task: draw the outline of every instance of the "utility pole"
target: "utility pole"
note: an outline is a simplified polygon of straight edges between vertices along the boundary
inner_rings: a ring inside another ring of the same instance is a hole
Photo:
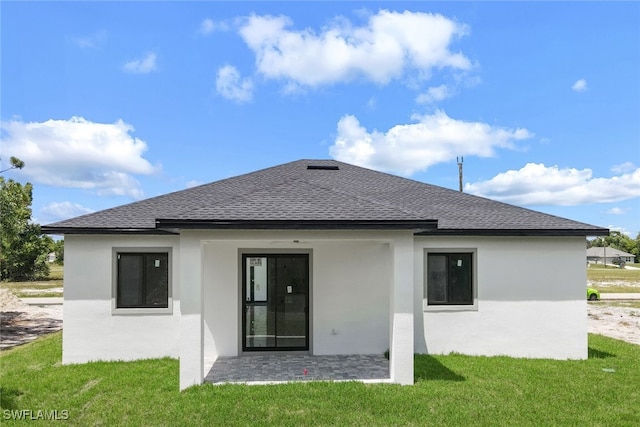
[[[462,192],[463,190],[463,157],[457,158],[459,157],[456,158],[457,162],[459,171],[459,191]]]

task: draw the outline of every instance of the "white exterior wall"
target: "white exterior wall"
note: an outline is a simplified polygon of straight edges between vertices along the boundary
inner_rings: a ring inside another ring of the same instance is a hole
[[[410,385],[414,383],[414,365],[413,361],[414,347],[414,339],[413,334],[414,327],[413,298],[414,291],[413,286],[414,281],[413,260],[414,249],[413,240],[413,233],[405,233],[405,235],[396,239],[393,243],[393,284],[390,295],[392,319],[390,359],[390,373],[393,381],[404,385]]]
[[[179,268],[181,302],[180,307],[179,338],[180,378],[180,390],[184,389],[190,386],[202,383],[205,374],[203,365],[204,361],[203,356],[204,347],[203,342],[203,283],[202,278],[203,266],[202,245],[197,232],[191,231],[184,231],[180,237],[180,259]]]
[[[90,236],[66,235],[65,240],[63,334],[63,363],[83,363],[95,360],[130,360],[168,356],[178,357],[179,327],[180,307],[178,266],[180,257],[178,246],[179,241],[177,236],[131,236],[97,235]],[[123,248],[166,247],[172,248],[172,264],[171,291],[173,299],[173,312],[169,314],[112,314],[113,264],[113,247]]]
[[[586,271],[584,257],[584,237],[418,237],[415,241],[415,348],[417,353],[446,354],[453,352],[474,355],[506,355],[520,357],[567,359],[582,359],[587,357]],[[476,262],[477,282],[477,310],[464,309],[448,311],[431,307],[423,308],[424,258],[425,249],[475,249],[477,254]]]
[[[314,354],[381,354],[390,347],[389,339],[390,319],[389,293],[392,285],[390,244],[379,242],[343,242],[320,243],[315,246],[313,254],[313,291],[312,295],[313,315],[312,349]]]

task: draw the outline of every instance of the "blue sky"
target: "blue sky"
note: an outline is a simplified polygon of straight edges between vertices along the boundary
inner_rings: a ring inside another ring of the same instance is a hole
[[[26,161],[25,169],[3,173],[5,177],[34,183],[33,217],[43,224],[303,158],[332,158],[450,188],[458,189],[457,156],[464,156],[464,191],[636,235],[640,230],[640,3],[511,2],[445,3],[403,2],[38,2],[1,2],[1,157],[4,170],[11,155]]]

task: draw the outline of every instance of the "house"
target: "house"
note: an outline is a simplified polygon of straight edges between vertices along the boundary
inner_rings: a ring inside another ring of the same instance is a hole
[[[614,264],[614,261],[620,260],[626,263],[633,263],[636,257],[633,255],[617,249],[609,247],[592,247],[586,249],[587,262],[596,264],[601,263],[610,264]]]
[[[587,358],[586,273],[584,258],[585,236],[609,235],[606,229],[331,160],[301,160],[44,226],[46,233],[65,235],[65,269],[63,363],[81,363],[93,360],[128,360],[168,356],[180,358],[180,388],[200,383],[217,357],[253,354],[258,352],[301,351],[314,355],[377,354],[390,350],[390,381],[402,384],[413,384],[413,353],[489,355],[565,359]]]

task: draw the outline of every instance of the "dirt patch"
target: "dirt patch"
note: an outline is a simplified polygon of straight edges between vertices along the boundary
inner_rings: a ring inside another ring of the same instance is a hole
[[[640,345],[640,309],[632,307],[624,307],[616,306],[602,302],[588,303],[588,332],[591,333],[604,335],[613,338],[623,340],[630,343]]]
[[[587,280],[587,287],[597,287],[601,288],[606,287],[621,287],[638,288],[640,291],[640,282],[635,282],[620,280],[609,280],[595,281]]]
[[[62,305],[47,305],[37,306],[25,304],[11,292],[5,289],[0,289],[0,350],[6,349],[32,341],[44,334],[58,331],[62,329]]]

